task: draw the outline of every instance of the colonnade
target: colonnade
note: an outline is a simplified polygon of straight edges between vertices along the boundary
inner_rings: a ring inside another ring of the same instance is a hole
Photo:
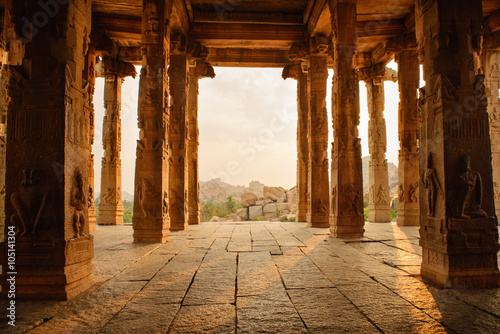
[[[498,110],[498,54],[484,53],[480,72],[475,62],[481,50],[482,26],[481,1],[451,0],[416,0],[416,44],[404,43],[396,49],[401,99],[399,112],[401,224],[420,224],[420,243],[423,249],[422,276],[444,287],[498,287],[498,234],[494,202],[494,181],[490,165],[491,157],[490,130],[496,146],[495,118]],[[25,35],[16,24],[31,11],[23,2],[7,1],[7,27],[15,32],[5,47],[9,58],[1,91],[8,96],[0,106],[0,124],[7,124],[5,184],[5,232],[15,231],[17,258],[17,296],[32,298],[72,298],[92,285],[93,236],[89,232],[92,215],[92,145],[94,124],[92,99],[97,65],[90,39],[92,10],[90,1],[74,0],[61,8],[45,29]],[[283,74],[298,79],[298,160],[299,218],[304,218],[313,227],[330,227],[331,236],[341,238],[362,237],[364,232],[361,148],[359,134],[359,75],[364,73],[370,95],[370,144],[373,193],[372,220],[386,219],[388,190],[385,154],[385,129],[381,83],[386,78],[385,67],[375,64],[369,69],[359,71],[356,66],[356,1],[329,0],[333,40],[321,34],[312,35],[309,42],[293,46],[290,52],[292,66]],[[143,0],[141,45],[142,63],[139,87],[137,153],[133,225],[135,242],[166,242],[171,230],[178,230],[199,222],[199,203],[197,181],[197,80],[202,77],[214,77],[214,70],[205,62],[208,51],[179,32],[171,31],[172,0]],[[120,84],[127,71],[122,72],[116,59],[103,59],[106,80],[103,175],[103,210],[108,223],[120,223],[120,155]],[[334,75],[332,85],[333,141],[330,182],[328,178],[328,122],[326,114],[327,65],[329,54],[333,59]],[[419,62],[424,64],[425,85],[416,100],[416,82]],[[8,271],[4,270],[1,279],[5,287]],[[494,145],[494,158],[498,151]]]

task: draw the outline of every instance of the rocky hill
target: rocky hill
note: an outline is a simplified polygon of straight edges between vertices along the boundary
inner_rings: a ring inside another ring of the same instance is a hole
[[[232,195],[235,201],[239,201],[242,194],[246,192],[251,192],[255,194],[259,197],[262,197],[263,195],[264,184],[258,181],[253,181],[247,186],[238,185],[238,186],[231,185],[222,181],[220,178],[218,178],[206,182],[200,181],[200,202],[206,202],[221,203],[226,201],[228,195]]]

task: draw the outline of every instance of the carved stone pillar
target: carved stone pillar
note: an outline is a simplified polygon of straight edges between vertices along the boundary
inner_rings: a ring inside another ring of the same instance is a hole
[[[138,124],[140,131],[137,147],[137,157],[135,179],[134,214],[133,221],[135,242],[166,242],[170,232],[168,184],[168,161],[169,151],[167,138],[169,117],[168,112],[168,84],[167,71],[170,46],[170,29],[168,24],[172,10],[172,0],[143,0],[142,32],[141,43],[143,58],[139,86]]]
[[[483,51],[481,58],[482,67],[484,72],[485,78],[486,93],[488,101],[487,111],[489,115],[490,133],[492,153],[492,163],[494,187],[494,192],[495,208],[497,216],[499,215],[500,211],[500,99],[499,95],[500,83],[500,52],[496,51]]]
[[[368,128],[368,140],[370,157],[369,166],[369,200],[368,204],[369,214],[368,222],[391,222],[389,189],[387,160],[385,155],[387,147],[386,124],[384,116],[385,102],[384,89],[385,67],[378,65],[363,70],[363,79],[366,83],[367,91],[369,119]]]
[[[330,230],[333,236],[343,238],[362,237],[364,232],[363,199],[362,168],[360,139],[357,128],[360,122],[359,91],[358,77],[352,61],[356,50],[356,1],[350,1],[330,0],[330,10],[332,15],[334,69],[332,104],[334,139],[332,151],[331,186],[331,203]]]
[[[420,243],[423,249],[422,277],[445,287],[493,288],[499,286],[499,274],[497,261],[498,243],[498,230],[494,207],[493,184],[491,166],[491,152],[484,75],[475,75],[474,52],[479,52],[481,47],[483,14],[481,1],[443,0],[429,1],[417,0],[416,11],[416,29],[419,48],[424,50],[425,76],[426,85],[420,96],[422,121],[420,132],[420,171],[421,175],[420,194],[420,210],[421,214]]]
[[[2,66],[0,77],[0,242],[4,241],[4,234],[6,218],[5,213],[5,203],[6,199],[5,195],[6,185],[5,175],[6,171],[6,141],[7,137],[6,133],[7,127],[7,112],[10,101],[8,90],[8,84],[10,80],[10,70],[8,64]]]
[[[194,60],[189,68],[188,97],[188,122],[189,126],[188,133],[188,138],[189,142],[187,155],[188,159],[188,210],[189,214],[188,221],[189,225],[196,224],[200,224],[200,209],[198,156],[199,140],[198,113],[199,79],[209,77],[214,79],[215,75],[213,67],[204,62]]]
[[[103,73],[105,78],[104,95],[104,101],[105,113],[103,123],[103,132],[102,137],[104,152],[101,168],[101,193],[99,207],[99,225],[123,225],[122,184],[121,155],[121,89],[123,80],[117,71],[117,67],[113,59],[108,58],[104,58],[102,62]]]
[[[188,129],[189,123],[187,102],[188,94],[188,60],[185,48],[185,43],[182,36],[177,34],[173,34],[171,43],[172,47],[172,53],[170,59],[170,66],[168,70],[170,81],[170,93],[171,97],[170,108],[170,124],[169,141],[172,152],[170,159],[170,208],[171,230],[183,230],[187,228],[189,215],[188,208],[188,161]]]
[[[87,79],[89,86],[89,94],[87,95],[84,108],[89,116],[90,132],[89,144],[91,148],[94,143],[95,131],[95,113],[93,101],[93,97],[95,88],[95,82],[96,56],[92,49],[90,49],[86,57],[86,70],[84,75]],[[88,202],[88,209],[89,231],[92,231],[96,229],[96,212],[94,200],[95,193],[94,156],[92,153],[89,160],[89,195],[87,200]]]
[[[297,210],[296,215],[298,223],[307,221],[308,204],[308,171],[309,153],[308,136],[309,108],[309,90],[307,70],[309,64],[302,60],[295,60],[293,65],[288,66],[284,68],[282,76],[285,80],[291,78],[297,80],[297,106],[298,114],[297,137]]]
[[[419,119],[417,103],[417,92],[419,84],[419,64],[417,52],[412,50],[403,50],[398,53],[396,59],[398,66],[398,80],[400,96],[398,120],[398,127],[400,148],[399,154],[398,178],[399,182],[398,189],[397,224],[401,226],[419,226],[419,192],[418,143],[419,135],[418,131]]]
[[[326,103],[326,91],[328,74],[327,67],[327,56],[328,42],[325,36],[319,35],[312,39],[311,44],[311,50],[309,74],[310,94],[310,115],[308,127],[309,139],[309,154],[308,175],[309,205],[306,217],[308,225],[314,227],[329,227],[329,204],[328,151],[328,125]]]
[[[65,6],[61,6],[57,14],[49,20],[45,26],[29,36],[23,35],[23,30],[16,33],[26,38],[25,51],[22,66],[10,66],[11,76],[8,89],[11,100],[8,106],[6,198],[7,235],[15,234],[16,263],[9,266],[7,256],[2,256],[3,271],[1,278],[3,296],[8,293],[7,278],[15,277],[17,298],[66,299],[77,295],[92,285],[93,236],[89,235],[88,206],[90,143],[90,116],[85,106],[90,89],[86,75],[87,68],[86,58],[91,28],[91,1],[72,1]],[[37,13],[43,12],[43,3],[30,2],[28,9],[23,1],[12,1],[15,26],[20,28],[22,22],[32,22]],[[9,239],[2,245],[3,255],[8,249]],[[34,26],[27,23],[24,32]]]

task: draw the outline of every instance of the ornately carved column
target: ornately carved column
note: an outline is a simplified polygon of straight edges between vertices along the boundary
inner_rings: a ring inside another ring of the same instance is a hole
[[[366,83],[367,91],[369,119],[368,128],[368,141],[370,157],[369,166],[369,200],[368,204],[369,214],[368,222],[390,222],[391,220],[388,173],[388,169],[386,157],[387,143],[386,128],[386,124],[384,116],[385,103],[384,88],[385,68],[382,64],[361,70],[363,74],[363,79]]]
[[[495,206],[497,217],[500,213],[500,99],[499,95],[500,85],[500,52],[496,51],[483,51],[481,58],[482,66],[485,77],[485,83],[488,101],[488,105],[487,110],[489,115],[490,133],[492,153],[492,163],[494,187],[494,192]]]
[[[359,86],[357,73],[353,65],[353,59],[356,49],[356,1],[329,0],[332,15],[334,69],[332,104],[334,139],[332,152],[331,187],[331,204],[330,229],[333,236],[343,238],[362,237],[364,232],[363,197],[361,147],[357,128],[359,124],[360,111],[359,102]]]
[[[189,201],[188,194],[188,141],[188,108],[187,104],[188,90],[188,61],[184,37],[179,34],[172,34],[172,53],[170,57],[170,66],[168,70],[170,81],[170,93],[171,97],[170,108],[170,123],[169,142],[172,154],[170,158],[170,208],[171,230],[183,230],[187,228],[189,215],[188,210]]]
[[[141,43],[143,59],[139,87],[138,123],[140,132],[137,148],[137,157],[135,179],[134,214],[133,221],[135,242],[166,242],[170,232],[169,205],[168,186],[169,181],[168,166],[169,150],[167,137],[169,124],[168,104],[169,94],[167,71],[170,46],[170,29],[168,24],[172,10],[172,0],[143,0],[142,33]]]
[[[88,65],[86,58],[91,28],[91,1],[75,0],[61,7],[43,28],[38,27],[37,32],[30,35],[24,34],[35,26],[30,24],[43,10],[43,2],[30,2],[28,9],[23,1],[12,1],[15,26],[19,28],[18,35],[26,38],[24,59],[21,66],[11,66],[11,76],[8,89],[11,100],[8,106],[6,197],[7,236],[15,233],[16,262],[11,267],[6,256],[2,258],[2,294],[6,295],[9,291],[6,279],[15,276],[17,298],[67,299],[76,296],[92,284],[93,237],[89,234],[88,215],[90,140],[90,115],[85,105],[91,91],[85,73]],[[9,238],[2,246],[4,256],[8,247]]]
[[[188,96],[188,113],[189,121],[188,138],[189,142],[187,155],[188,159],[188,210],[189,214],[188,221],[189,224],[200,224],[200,209],[198,156],[199,140],[198,113],[199,79],[209,77],[214,79],[215,75],[213,67],[203,61],[195,60],[190,65],[189,69]]]
[[[285,80],[291,78],[297,80],[297,109],[298,113],[297,136],[297,210],[296,214],[298,223],[307,221],[308,203],[308,171],[309,153],[308,136],[309,108],[309,89],[307,72],[309,65],[304,59],[294,60],[293,64],[284,68],[282,76]],[[290,52],[291,60],[294,48],[298,48],[298,46],[293,46]]]
[[[327,56],[328,42],[325,36],[319,35],[311,39],[311,45],[310,66],[309,70],[310,88],[310,117],[308,127],[309,141],[308,188],[310,197],[309,200],[309,206],[306,218],[308,225],[314,227],[329,227],[329,206],[328,149],[328,121],[326,105],[326,90],[328,74],[327,67]]]
[[[493,184],[491,166],[491,151],[484,75],[475,74],[474,53],[480,51],[483,32],[483,14],[481,1],[457,0],[417,0],[416,11],[416,28],[419,47],[424,50],[425,62],[425,93],[421,91],[420,104],[423,108],[419,151],[421,180],[420,189],[420,210],[421,214],[420,243],[423,249],[422,277],[445,287],[460,287],[491,288],[499,286],[499,274],[497,261],[498,243],[498,232],[494,206]]]
[[[89,137],[89,143],[92,151],[92,145],[94,144],[95,130],[95,113],[93,101],[93,98],[95,87],[96,56],[91,47],[86,55],[86,71],[83,73],[89,85],[89,94],[87,94],[84,107],[89,117],[90,130]],[[89,231],[92,231],[96,229],[96,212],[94,200],[95,193],[94,162],[94,155],[91,154],[88,167],[89,169],[89,195],[87,201],[88,209]]]
[[[419,135],[418,131],[419,119],[417,101],[417,91],[419,84],[419,64],[417,51],[412,50],[403,50],[398,53],[396,59],[398,66],[398,79],[400,96],[398,122],[399,144],[400,142],[398,173],[398,178],[399,182],[398,189],[397,224],[401,226],[418,226],[420,209],[419,204],[419,170],[418,163],[419,159],[418,146]]]
[[[123,225],[122,184],[121,155],[121,106],[122,94],[121,90],[123,79],[118,73],[115,60],[105,57],[101,63],[105,80],[104,93],[104,101],[105,113],[103,123],[103,130],[102,139],[104,151],[101,168],[101,193],[99,207],[99,225]]]
[[[6,199],[5,194],[6,182],[5,178],[6,170],[6,148],[7,132],[6,134],[7,126],[7,113],[10,101],[8,90],[8,84],[10,80],[10,70],[8,64],[4,64],[1,69],[0,80],[0,242],[4,241],[4,234],[6,218],[5,213],[5,203]]]

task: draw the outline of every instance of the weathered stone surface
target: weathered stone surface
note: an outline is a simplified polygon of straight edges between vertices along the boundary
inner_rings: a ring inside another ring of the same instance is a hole
[[[263,216],[263,207],[261,206],[253,206],[249,207],[249,220],[251,221],[261,216]]]
[[[246,208],[251,206],[255,206],[258,200],[257,196],[254,193],[248,192],[241,194],[241,200],[240,202],[243,208]]]
[[[240,209],[236,211],[236,215],[238,216],[241,221],[246,221],[247,219],[247,211],[249,211],[245,208],[241,209]]]
[[[188,306],[182,307],[175,319],[169,332],[170,333],[189,333],[193,332],[208,333],[235,333],[236,323],[236,315],[235,306],[230,304],[222,305],[212,304],[214,305]]]
[[[269,187],[265,186],[263,191],[264,195],[264,198],[267,199],[271,200],[274,202],[278,201],[279,198],[283,198],[287,196],[286,195],[285,190],[281,187]]]
[[[272,213],[273,215],[278,209],[278,204],[269,204],[265,206],[264,205],[263,210],[264,214]]]
[[[230,214],[232,215],[228,215],[226,218],[226,221],[239,221],[241,220],[239,216],[235,214]]]

